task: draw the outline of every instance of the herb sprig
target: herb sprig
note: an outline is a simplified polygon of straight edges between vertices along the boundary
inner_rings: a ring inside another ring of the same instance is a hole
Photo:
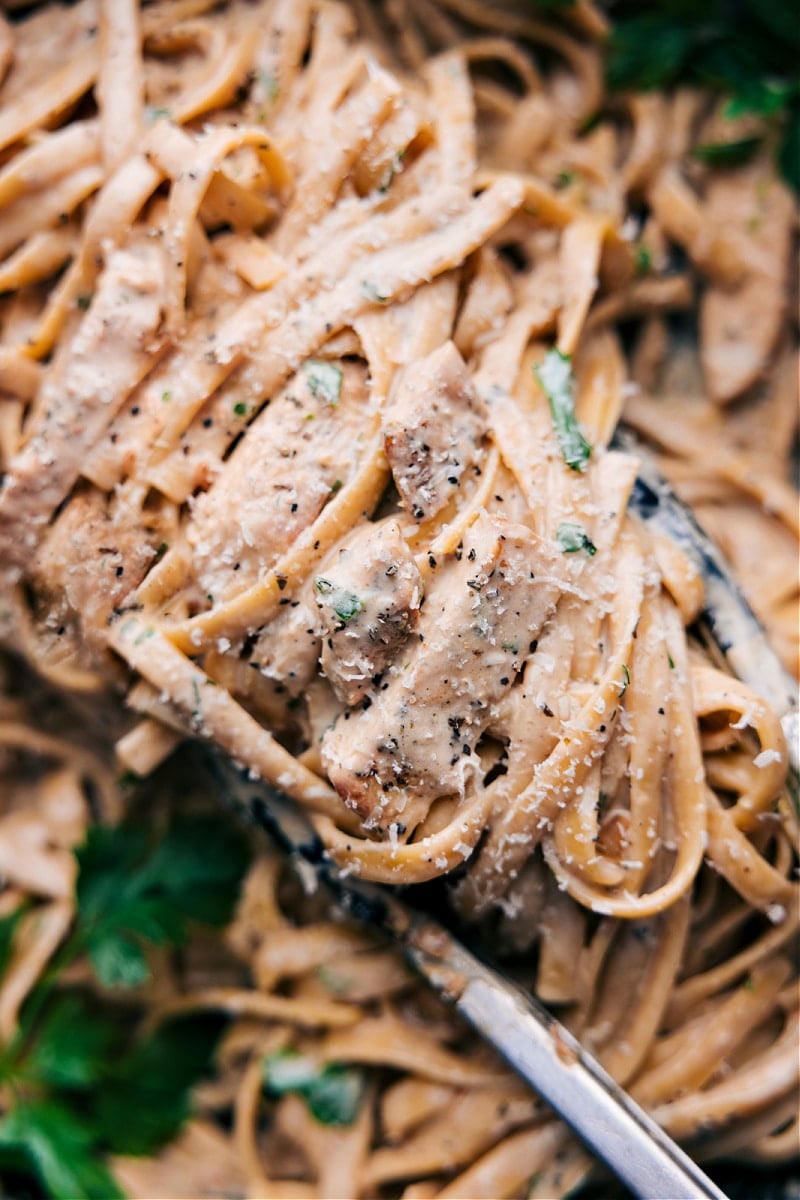
[[[662,90],[680,83],[710,88],[729,99],[723,113],[732,119],[748,112],[779,125],[778,165],[785,179],[800,192],[800,82],[796,72],[800,44],[800,26],[795,5],[787,0],[710,0],[700,5],[691,0],[663,0],[645,7],[633,0],[623,0],[614,8],[614,24],[607,44],[606,73],[611,90]],[[698,156],[721,165],[739,163],[758,148],[761,138],[749,137],[722,143],[716,151],[709,146],[698,148]]]
[[[548,351],[542,363],[534,369],[534,374],[548,401],[554,429],[566,464],[573,470],[580,472],[585,470],[592,452],[591,446],[582,432],[576,417],[574,400],[575,384],[571,357],[554,348]]]
[[[248,856],[242,837],[220,818],[176,819],[158,839],[140,825],[94,826],[76,854],[79,866],[74,923],[70,934],[22,1008],[17,1032],[6,1045],[0,1044],[0,1085],[13,1099],[0,1121],[0,1173],[13,1172],[16,1178],[31,1176],[53,1200],[113,1200],[124,1195],[105,1162],[106,1154],[152,1154],[175,1135],[190,1112],[190,1087],[208,1068],[221,1025],[218,1018],[191,1016],[165,1023],[148,1036],[130,1037],[136,1003],[104,1005],[102,991],[72,984],[69,969],[87,960],[101,986],[126,990],[149,979],[148,946],[179,946],[186,938],[190,919],[213,925],[224,925],[231,916]],[[0,972],[13,955],[15,936],[29,910],[23,906],[0,919]]]
[[[312,1116],[323,1125],[350,1126],[356,1118],[364,1096],[365,1084],[363,1072],[357,1068],[335,1063],[318,1066],[291,1048],[285,1048],[266,1057],[263,1064],[264,1087],[269,1095],[276,1097],[292,1093],[299,1095],[305,1102]]]

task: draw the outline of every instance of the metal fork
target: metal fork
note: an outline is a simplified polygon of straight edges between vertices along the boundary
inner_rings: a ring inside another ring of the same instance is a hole
[[[723,1192],[609,1075],[568,1030],[541,1005],[455,938],[443,925],[407,904],[395,891],[345,876],[327,856],[323,844],[300,809],[266,784],[252,781],[219,755],[213,758],[223,791],[273,837],[293,861],[308,887],[325,886],[349,915],[389,934],[408,960],[442,998],[452,1005],[507,1062],[564,1120],[590,1150],[641,1200],[726,1200]],[[790,790],[797,804],[798,736],[797,688],[770,646],[760,624],[742,596],[721,553],[698,526],[691,512],[672,492],[646,452],[626,434],[617,440],[639,458],[640,469],[629,506],[644,522],[676,541],[693,560],[706,585],[706,603],[699,624],[710,644],[740,679],[777,708],[790,751]]]

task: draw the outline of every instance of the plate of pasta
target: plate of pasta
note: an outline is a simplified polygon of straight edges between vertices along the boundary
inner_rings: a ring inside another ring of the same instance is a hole
[[[394,949],[310,891],[265,839],[226,820],[198,742],[208,742],[301,806],[341,871],[392,888],[427,888],[462,933],[554,1012],[643,1107],[702,1164],[744,1162],[757,1182],[798,1159],[797,850],[800,819],[787,785],[787,747],[776,698],[735,679],[697,635],[704,585],[688,557],[628,509],[639,463],[614,433],[632,429],[723,551],[789,673],[798,668],[796,201],[798,94],[785,8],[712,5],[704,23],[678,5],[608,7],[585,0],[490,4],[475,0],[82,0],[70,5],[10,6],[0,21],[0,1074],[0,1178],[8,1195],[544,1199],[606,1184],[570,1131],[405,968]]]

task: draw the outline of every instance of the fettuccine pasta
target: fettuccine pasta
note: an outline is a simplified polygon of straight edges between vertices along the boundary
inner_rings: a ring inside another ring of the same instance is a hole
[[[5,76],[0,95],[0,556],[4,572],[2,640],[55,690],[99,722],[105,755],[146,777],[188,736],[208,740],[305,808],[333,859],[353,874],[393,886],[442,881],[459,919],[521,962],[525,983],[562,1013],[613,1074],[697,1153],[781,1157],[796,1134],[796,999],[789,947],[797,931],[796,815],[786,790],[787,744],[769,700],[717,668],[690,630],[704,597],[692,565],[626,511],[638,462],[610,442],[621,419],[657,448],[660,464],[727,552],[789,670],[797,670],[797,498],[787,468],[796,434],[795,354],[789,302],[794,206],[765,149],[746,166],[723,170],[684,162],[699,129],[709,141],[722,118],[704,94],[604,97],[601,46],[606,18],[586,0],[550,14],[460,0],[369,3],[81,0],[3,25]],[[235,1097],[232,1170],[253,1195],[399,1195],[406,1197],[560,1195],[592,1169],[560,1125],[436,1009],[431,1036],[420,1031],[430,1007],[385,949],[312,913],[300,939],[278,896],[278,864],[268,855],[254,871],[233,937],[256,980],[231,1028],[218,1096]],[[258,1060],[296,1040],[315,1060],[371,1063],[370,1103],[335,1152],[295,1095],[284,1099],[267,1130]],[[40,866],[16,881],[12,842],[0,866],[11,887],[31,891],[69,922],[69,832],[43,835]],[[72,795],[85,762],[30,723],[5,722],[5,744],[65,763]],[[317,971],[342,952],[359,980],[348,1009]],[[226,1137],[205,1122],[185,1136],[219,1155]],[[227,1005],[223,984],[174,1003]],[[159,1186],[156,1168],[129,1178],[138,1195]],[[268,965],[285,940],[297,949],[290,970]],[[451,1118],[460,1132],[446,1154],[440,1130]],[[29,812],[46,811],[48,781]],[[120,805],[104,776],[109,816]],[[124,727],[120,699],[138,718]]]

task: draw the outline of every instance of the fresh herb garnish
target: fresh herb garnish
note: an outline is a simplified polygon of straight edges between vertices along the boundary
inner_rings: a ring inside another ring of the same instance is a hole
[[[68,970],[86,955],[100,983],[119,987],[144,982],[150,973],[144,949],[148,945],[177,945],[184,939],[189,918],[220,925],[230,916],[248,856],[240,836],[219,818],[174,821],[159,840],[140,826],[94,827],[76,854],[79,866],[74,927],[22,1007],[17,1033],[0,1049],[0,1081],[8,1101],[0,1120],[0,1171],[33,1176],[39,1188],[55,1200],[113,1200],[124,1195],[103,1161],[108,1153],[152,1154],[175,1135],[190,1111],[190,1088],[208,1066],[221,1028],[220,1019],[194,1016],[176,1019],[144,1037],[133,1037],[131,1007],[102,1005],[102,996],[66,983]],[[13,951],[15,933],[27,910],[20,908],[0,920],[0,973]]]
[[[577,523],[567,522],[561,522],[556,532],[556,540],[564,553],[573,553],[583,550],[591,557],[595,555],[597,551],[595,544],[590,539],[581,525]]]
[[[327,597],[327,601],[343,625],[346,624],[356,616],[358,612],[362,611],[364,606],[360,598],[355,594],[338,586],[328,579],[318,577],[315,581],[316,589],[319,594]]]
[[[208,817],[176,820],[156,845],[139,826],[93,826],[84,845],[76,852],[80,870],[76,891],[78,908],[76,927],[72,937],[75,948],[86,952],[100,982],[106,986],[132,986],[146,981],[151,975],[145,952],[145,945],[181,945],[185,940],[190,918],[220,927],[231,917],[247,855],[242,839],[227,825]]]
[[[606,75],[611,90],[664,90],[678,83],[706,87],[730,98],[722,113],[731,119],[748,113],[779,124],[778,165],[784,177],[796,190],[800,190],[800,83],[797,77],[797,59],[800,48],[800,27],[795,6],[782,0],[767,4],[752,0],[709,0],[701,5],[679,0],[662,0],[656,5],[643,6],[635,0],[622,0],[615,8],[615,20],[607,44]],[[722,142],[716,157],[704,155],[705,161],[732,165],[737,156],[752,153],[756,145],[745,146],[753,137],[729,144],[738,148],[726,151]]]
[[[548,351],[542,364],[534,369],[534,373],[549,402],[553,425],[566,463],[572,470],[583,471],[591,455],[591,447],[581,431],[575,415],[574,402],[574,380],[571,357],[554,348]]]
[[[147,125],[151,126],[161,119],[171,119],[172,114],[170,109],[163,107],[147,105],[145,109],[145,120]]]
[[[90,308],[93,299],[92,295],[81,294],[77,296],[75,302],[78,309],[85,312]]]
[[[248,408],[246,402],[238,401],[233,406],[233,412],[235,416],[243,417],[247,415]]]
[[[648,247],[641,243],[638,243],[635,248],[635,264],[636,274],[641,276],[648,273],[652,268],[652,254]]]
[[[310,360],[306,366],[306,377],[309,390],[313,397],[335,406],[339,404],[341,393],[343,374],[342,369],[335,364],[321,360]]]
[[[363,280],[361,284],[361,292],[364,297],[374,303],[385,303],[389,298],[388,294],[383,294],[377,284],[368,280]]]
[[[692,157],[699,160],[715,166],[736,166],[748,161],[755,153],[761,143],[761,138],[755,136],[734,141],[703,144],[695,146],[691,152]]]
[[[631,676],[627,664],[623,663],[621,666],[622,676],[622,682],[620,690],[618,693],[618,698],[623,697],[631,681]]]
[[[277,1097],[292,1093],[302,1097],[314,1118],[324,1125],[349,1126],[356,1120],[363,1098],[365,1088],[363,1074],[359,1069],[334,1063],[319,1067],[311,1060],[290,1049],[284,1049],[266,1057],[263,1064],[264,1086],[268,1094]]]
[[[268,101],[273,102],[276,100],[279,94],[279,86],[275,75],[270,71],[266,69],[261,69],[258,73],[258,80]]]

